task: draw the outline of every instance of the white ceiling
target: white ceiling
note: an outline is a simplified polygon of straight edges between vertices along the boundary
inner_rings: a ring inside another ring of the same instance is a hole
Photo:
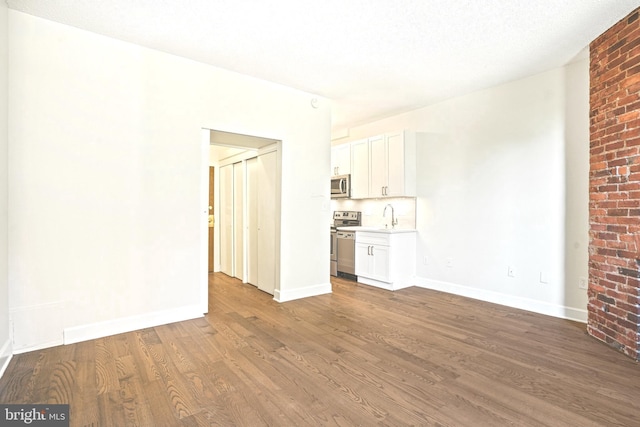
[[[334,129],[340,129],[424,106],[448,98],[538,73],[567,63],[600,34],[640,5],[638,0],[242,0],[7,0],[10,8],[44,18],[317,94],[332,100]]]

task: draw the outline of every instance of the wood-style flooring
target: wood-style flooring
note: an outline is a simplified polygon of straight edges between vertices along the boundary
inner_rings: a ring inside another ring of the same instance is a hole
[[[0,383],[0,403],[70,403],[72,426],[398,426],[421,425],[446,426],[640,426],[640,366],[636,362],[585,335],[585,325],[415,287],[393,292],[332,278],[334,293],[280,304],[258,289],[221,274],[210,275],[210,310],[207,317],[14,356]]]

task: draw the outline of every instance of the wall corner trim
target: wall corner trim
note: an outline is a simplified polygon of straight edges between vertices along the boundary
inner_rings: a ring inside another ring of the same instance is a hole
[[[171,323],[203,317],[202,308],[199,304],[179,308],[116,319],[107,321],[72,327],[64,329],[64,344],[66,345],[103,337]]]
[[[0,351],[0,378],[2,377],[8,366],[13,356],[12,353],[12,342],[10,338],[1,346]]]
[[[281,303],[298,299],[332,293],[332,287],[330,282],[326,283],[310,286],[289,291],[285,291],[275,290],[274,295],[274,300]]]

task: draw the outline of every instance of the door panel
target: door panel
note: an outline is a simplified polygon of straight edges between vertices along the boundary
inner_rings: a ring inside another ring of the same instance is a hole
[[[220,253],[221,271],[229,276],[233,276],[233,236],[232,232],[233,228],[233,168],[231,164],[220,168]]]
[[[213,167],[209,167],[209,216],[208,239],[208,272],[211,273],[214,271],[214,223],[215,219],[213,218],[214,212],[213,208],[215,200],[214,182],[215,180],[214,176],[215,168]]]
[[[275,152],[271,152],[266,154],[258,156],[258,246],[258,288],[268,293],[273,294],[275,290],[276,244],[275,246],[276,232],[276,179],[277,157]]]
[[[258,273],[258,245],[257,241],[258,231],[258,176],[257,172],[258,162],[257,158],[253,158],[246,161],[247,195],[247,225],[245,228],[247,235],[247,282],[253,285],[257,286],[258,281],[257,277]]]
[[[234,277],[244,281],[244,193],[244,166],[242,162],[233,164],[234,185],[233,198],[233,209],[234,223],[233,232],[234,248],[233,267]]]
[[[384,195],[384,187],[387,186],[387,157],[385,140],[383,136],[369,138],[370,162],[370,182],[369,195],[372,197],[379,197]]]

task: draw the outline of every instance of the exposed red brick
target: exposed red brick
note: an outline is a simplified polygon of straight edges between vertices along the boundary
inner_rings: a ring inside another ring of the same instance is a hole
[[[590,220],[588,312],[588,334],[605,342],[629,356],[638,358],[640,351],[640,221],[640,7],[616,24],[590,44],[590,128],[589,216]]]

